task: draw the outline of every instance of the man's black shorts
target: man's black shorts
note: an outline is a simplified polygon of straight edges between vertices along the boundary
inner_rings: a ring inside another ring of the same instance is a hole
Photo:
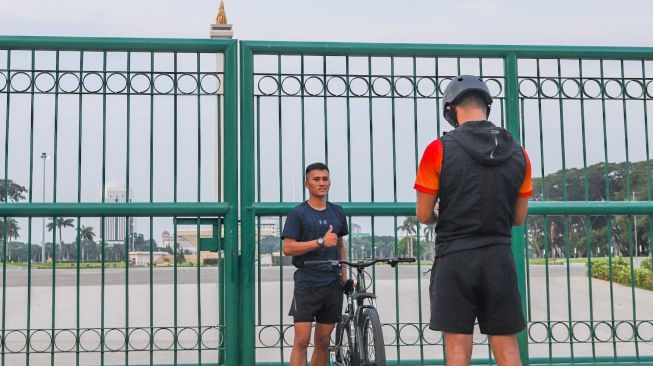
[[[429,290],[431,305],[430,329],[472,335],[476,317],[482,334],[492,335],[505,335],[517,333],[525,328],[521,299],[518,289],[514,259],[509,245],[494,245],[463,251],[455,252],[436,259],[433,265]]]
[[[312,288],[294,288],[294,294],[293,301],[288,315],[294,317],[294,322],[315,322],[325,324],[334,324],[340,321],[343,299],[343,292],[341,282],[338,280],[327,286]]]

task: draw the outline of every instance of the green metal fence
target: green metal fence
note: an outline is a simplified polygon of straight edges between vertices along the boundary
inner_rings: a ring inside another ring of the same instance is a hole
[[[236,41],[1,37],[0,42],[0,130],[1,155],[2,303],[0,364],[216,364],[239,365],[287,363],[293,339],[292,319],[286,315],[292,293],[292,268],[281,255],[280,231],[287,211],[307,196],[301,183],[306,163],[327,161],[332,173],[331,201],[342,203],[349,218],[349,257],[415,255],[421,261],[394,269],[377,266],[371,272],[391,364],[442,364],[444,346],[441,333],[428,330],[428,273],[433,255],[433,229],[414,222],[413,178],[423,147],[450,127],[441,119],[441,94],[449,79],[463,72],[483,75],[496,99],[490,119],[505,126],[527,147],[533,166],[535,192],[526,226],[514,229],[513,246],[529,328],[519,336],[524,360],[532,364],[653,364],[653,293],[646,269],[653,233],[648,113],[653,97],[653,49],[260,42],[241,42],[240,139],[237,131]],[[487,339],[477,333],[474,364],[493,362]],[[237,245],[239,214],[241,243]]]
[[[330,200],[343,203],[352,230],[347,242],[351,258],[387,255],[415,255],[422,262],[395,270],[374,267],[372,288],[377,294],[388,354],[398,364],[442,364],[444,347],[441,333],[428,330],[427,272],[432,256],[433,229],[415,224],[412,183],[421,152],[429,142],[450,128],[440,117],[442,91],[450,78],[462,73],[481,74],[487,81],[495,99],[490,119],[506,127],[523,143],[530,154],[536,186],[527,226],[514,229],[513,251],[519,271],[519,280],[529,327],[519,337],[524,360],[534,364],[560,363],[643,364],[653,362],[653,299],[637,276],[647,276],[638,268],[650,254],[651,184],[647,109],[653,96],[651,73],[653,49],[553,47],[263,42],[241,41],[241,161],[243,345],[255,344],[256,352],[245,352],[243,362],[287,362],[293,342],[292,319],[286,315],[292,294],[292,268],[275,256],[282,249],[279,234],[285,214],[306,196],[301,184],[304,165],[316,161],[328,162],[332,176]],[[475,364],[493,361],[486,337],[476,334]]]
[[[235,41],[13,37],[1,37],[0,48],[0,106],[2,125],[2,182],[2,304],[0,365],[206,364],[238,364],[238,306],[232,299],[238,298],[237,195],[236,45]]]

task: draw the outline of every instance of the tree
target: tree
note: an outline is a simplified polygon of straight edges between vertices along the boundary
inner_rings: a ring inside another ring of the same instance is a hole
[[[29,191],[23,186],[20,185],[9,179],[0,179],[0,202],[8,202],[6,201],[16,202],[25,199],[25,193]],[[6,224],[3,219],[0,219],[0,236],[3,237],[5,236],[4,228],[7,224],[7,230],[6,237],[17,239],[19,236],[19,232],[20,228],[17,221],[12,218],[7,218]],[[12,252],[10,248],[8,252]]]
[[[60,260],[63,260],[62,254],[63,248],[62,229],[68,227],[74,227],[74,218],[68,218],[58,217],[54,219],[50,218],[50,222],[46,226],[49,231],[53,231],[56,227],[59,231],[60,251]]]
[[[96,235],[93,230],[93,227],[89,227],[82,225],[80,232],[80,238],[84,241],[89,241],[94,243],[94,238]],[[88,245],[82,245],[82,261],[87,260],[87,255],[86,250]]]
[[[8,201],[17,202],[25,199],[25,194],[29,191],[24,187],[19,185],[9,179],[0,179],[0,202],[4,202]]]
[[[397,229],[406,233],[408,239],[407,242],[407,254],[409,257],[413,257],[413,248],[414,236],[417,232],[417,220],[415,216],[407,216],[402,225],[398,226]]]

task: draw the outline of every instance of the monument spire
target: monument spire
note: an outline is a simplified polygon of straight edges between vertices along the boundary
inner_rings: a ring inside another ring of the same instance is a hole
[[[218,14],[216,18],[216,24],[220,24],[223,25],[228,24],[227,21],[227,19],[226,12],[225,12],[223,0],[220,1],[220,2]]]

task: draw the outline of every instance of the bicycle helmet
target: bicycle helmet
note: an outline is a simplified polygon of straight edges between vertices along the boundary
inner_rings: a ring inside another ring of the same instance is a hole
[[[489,117],[492,98],[489,90],[486,84],[480,77],[471,75],[461,75],[451,80],[445,89],[443,99],[443,114],[445,118],[453,128],[459,127],[454,106],[461,96],[470,92],[478,92],[484,97],[487,104],[487,114],[486,118]]]

